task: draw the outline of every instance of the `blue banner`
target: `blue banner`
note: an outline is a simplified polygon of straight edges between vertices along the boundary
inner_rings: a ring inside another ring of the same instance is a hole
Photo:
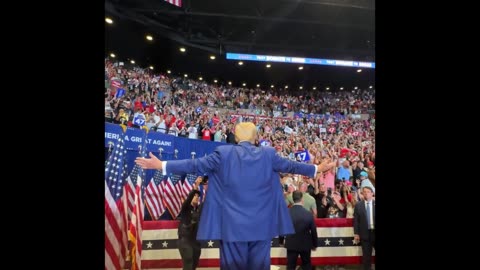
[[[125,95],[125,91],[126,93],[125,89],[119,88],[118,87],[116,94],[116,96],[114,97],[119,98]]]
[[[300,151],[295,153],[295,157],[297,161],[304,162],[310,161],[310,157],[308,151],[309,150],[303,150],[305,151]]]
[[[144,144],[143,143],[146,138],[146,134],[145,130],[136,128],[128,127],[125,134],[125,144],[127,149],[130,150],[139,150],[139,146]]]
[[[163,149],[161,153],[167,153],[171,154],[174,153],[174,139],[175,137],[171,135],[167,135],[160,132],[154,132],[152,131],[147,134],[147,151],[152,152],[158,153],[161,147]]]
[[[120,125],[105,123],[106,128],[105,133],[105,148],[108,148],[108,142],[112,141],[116,143],[118,136],[123,136],[128,151],[129,165],[129,170],[133,169],[134,160],[138,155],[139,150],[138,146],[146,142],[147,151],[151,152],[158,157],[163,160],[187,159],[203,157],[213,152],[215,148],[226,143],[191,139],[151,131],[147,133],[142,129],[127,127],[125,134]],[[159,148],[163,149],[161,157],[159,154]]]
[[[109,142],[116,143],[118,138],[123,135],[123,129],[118,125],[109,123],[105,123],[105,147],[109,147]]]

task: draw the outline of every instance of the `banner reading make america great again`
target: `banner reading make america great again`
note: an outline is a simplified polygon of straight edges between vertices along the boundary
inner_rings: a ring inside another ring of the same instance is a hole
[[[161,147],[163,153],[170,153],[168,154],[174,153],[174,136],[165,134],[160,132],[150,131],[147,136],[147,151],[152,152],[159,152]]]
[[[127,150],[139,150],[139,146],[144,144],[144,140],[146,139],[146,131],[142,129],[133,128],[131,127],[127,127],[127,130],[126,130],[124,139]]]
[[[123,131],[121,127],[121,126],[114,124],[109,123],[105,123],[105,147],[109,147],[109,143],[116,143],[119,137],[123,135]]]
[[[147,151],[152,152],[158,153],[162,147],[162,152],[170,154],[174,153],[174,136],[165,134],[159,132],[151,131],[146,134],[144,130],[128,127],[125,133],[120,125],[109,123],[105,123],[105,147],[109,147],[111,143],[116,143],[119,137],[123,136],[128,150],[139,150],[139,145],[143,145],[143,141],[146,140],[147,147]]]

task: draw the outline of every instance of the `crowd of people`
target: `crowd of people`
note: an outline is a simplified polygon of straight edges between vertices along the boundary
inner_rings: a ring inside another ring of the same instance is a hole
[[[285,203],[290,207],[297,203],[292,197],[293,191],[301,191],[303,200],[303,207],[316,218],[354,218],[355,205],[365,198],[361,188],[367,186],[375,192],[375,90],[369,88],[350,91],[302,91],[274,88],[267,89],[239,87],[228,85],[209,84],[203,81],[171,76],[167,74],[154,74],[151,70],[135,67],[128,67],[105,60],[105,121],[131,127],[142,128],[150,132],[160,132],[182,137],[235,144],[234,126],[237,122],[251,121],[256,125],[258,137],[254,144],[274,147],[278,155],[291,159],[318,165],[326,161],[332,164],[331,168],[313,178],[292,174],[281,174],[281,182],[284,189]]]
[[[236,122],[251,121],[256,124],[259,136],[255,144],[273,146],[279,155],[292,159],[298,159],[295,153],[306,152],[308,157],[303,159],[310,163],[319,164],[327,158],[337,165],[317,179],[306,179],[293,175],[284,175],[282,179],[286,196],[306,184],[310,195],[331,194],[332,201],[316,198],[316,217],[352,217],[351,210],[362,195],[358,191],[360,181],[375,187],[375,116],[371,113],[375,107],[375,89],[359,89],[351,91],[330,92],[326,91],[288,91],[288,89],[252,89],[213,84],[195,80],[161,74],[155,75],[151,70],[125,66],[105,60],[105,121],[131,127],[143,128],[149,131],[166,133],[176,136],[230,143],[235,143],[233,129]],[[297,113],[302,113],[307,117],[286,117],[287,111]],[[330,207],[336,197],[342,205],[337,210]],[[250,110],[249,116],[236,113],[240,109]],[[367,119],[352,118],[352,114],[361,115],[369,115]],[[309,114],[323,115],[323,117],[308,117]],[[326,211],[319,210],[325,204]],[[224,114],[225,109],[231,113]]]

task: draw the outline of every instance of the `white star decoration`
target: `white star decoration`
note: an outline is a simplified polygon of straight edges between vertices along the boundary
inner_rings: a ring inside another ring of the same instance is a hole
[[[354,238],[352,241],[353,245],[356,245],[357,244]]]
[[[208,243],[208,247],[213,247],[214,242],[210,240]]]
[[[325,242],[325,245],[330,245],[330,240],[327,239],[323,242]]]
[[[154,245],[150,242],[147,243],[147,248],[152,248],[152,245]]]
[[[168,247],[168,244],[165,240],[162,244],[163,247]]]
[[[339,245],[344,245],[344,240],[342,239],[339,240]]]

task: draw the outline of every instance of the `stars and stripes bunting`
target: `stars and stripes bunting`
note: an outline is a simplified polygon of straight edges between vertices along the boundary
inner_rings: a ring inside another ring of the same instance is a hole
[[[360,245],[353,242],[353,219],[334,218],[328,219],[315,219],[317,228],[318,240],[318,246],[316,250],[311,252],[311,260],[313,265],[357,264],[361,264],[362,249]],[[182,264],[181,257],[178,251],[178,238],[177,233],[178,221],[145,221],[143,236],[142,268],[147,269],[176,268],[181,268]],[[205,267],[216,268],[220,267],[220,255],[219,248],[220,244],[218,240],[209,240],[207,241],[200,241],[202,250],[198,267]],[[271,239],[271,265],[286,265],[287,262],[286,249],[280,246],[277,238]],[[375,256],[373,256],[371,261],[375,262]],[[298,264],[301,263],[299,258]]]

